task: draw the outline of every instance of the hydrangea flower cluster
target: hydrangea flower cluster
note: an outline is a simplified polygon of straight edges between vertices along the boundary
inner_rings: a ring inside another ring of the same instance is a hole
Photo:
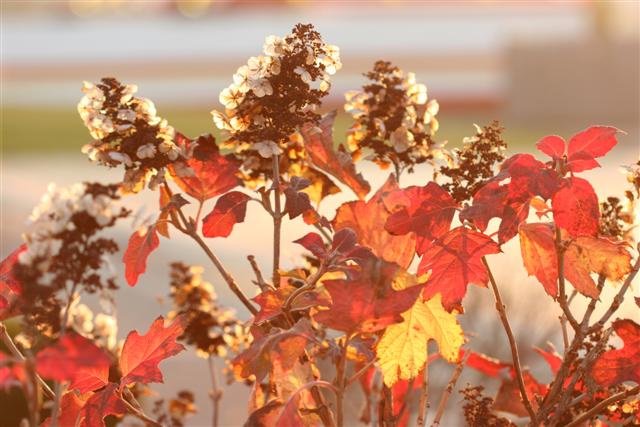
[[[370,158],[383,167],[393,164],[397,171],[407,170],[412,173],[414,165],[442,157],[446,153],[440,144],[435,143],[432,137],[438,129],[438,122],[436,118],[439,108],[437,100],[428,100],[426,85],[417,83],[414,73],[405,73],[397,67],[386,61],[376,61],[373,70],[364,74],[371,82],[363,86],[361,91],[355,90],[345,93],[346,102],[344,108],[355,120],[348,132],[347,144],[355,157],[360,156],[362,148],[370,148],[373,152]]]
[[[118,186],[95,183],[82,183],[66,188],[61,188],[51,185],[39,204],[34,208],[29,220],[28,230],[23,234],[25,249],[19,254],[15,272],[18,282],[24,284],[21,297],[28,301],[26,315],[32,317],[34,326],[47,323],[54,326],[53,333],[60,327],[59,315],[62,304],[57,294],[64,289],[72,294],[76,291],[82,289],[90,293],[105,289],[116,289],[114,278],[103,279],[102,271],[106,263],[106,256],[116,252],[118,247],[114,240],[96,236],[101,230],[113,226],[118,219],[128,216],[130,212],[120,205]]]
[[[246,333],[243,325],[235,318],[235,312],[231,309],[220,306],[217,301],[217,296],[211,284],[202,279],[203,268],[199,266],[190,266],[177,262],[171,264],[171,270],[170,295],[174,305],[174,311],[170,312],[170,317],[175,317],[183,313],[187,318],[187,326],[181,339],[187,343],[195,346],[199,354],[206,357],[213,355],[221,357],[226,357],[229,351],[236,353],[249,344],[250,334]]]
[[[625,191],[622,199],[618,197],[609,197],[600,203],[600,209],[601,213],[600,222],[600,232],[606,236],[622,238],[633,241],[637,241],[637,227],[634,226],[640,217],[640,176],[640,160],[632,165],[623,166],[621,170],[626,176],[627,180],[631,185],[631,189]]]
[[[93,161],[112,167],[123,164],[126,170],[123,185],[124,189],[130,192],[140,191],[147,182],[152,189],[164,179],[164,170],[167,165],[188,157],[184,148],[175,143],[176,133],[173,127],[168,124],[166,119],[159,117],[153,102],[145,98],[140,98],[133,96],[137,91],[137,85],[123,84],[113,78],[103,78],[99,84],[84,82],[82,90],[85,94],[78,104],[78,111],[94,141],[84,146],[83,151]]]
[[[110,351],[115,352],[118,344],[117,339],[117,320],[114,316],[104,313],[99,313],[95,315],[91,309],[86,305],[80,302],[80,298],[77,293],[73,298],[68,310],[69,314],[66,316],[66,306],[61,312],[61,320],[67,319],[67,327],[72,329],[81,335],[92,340],[101,347]]]
[[[220,93],[219,99],[225,108],[224,112],[212,111],[213,120],[217,127],[231,136],[225,145],[232,149],[238,157],[242,159],[245,172],[254,180],[271,173],[273,155],[286,153],[283,161],[291,163],[299,162],[304,150],[297,141],[289,138],[302,124],[309,122],[316,124],[320,117],[316,112],[320,105],[322,97],[326,96],[330,87],[330,76],[336,73],[341,67],[339,48],[325,43],[312,25],[297,24],[290,35],[284,37],[268,36],[264,44],[264,55],[250,58],[246,65],[239,67],[233,77],[233,83]],[[286,163],[283,170],[288,170]]]

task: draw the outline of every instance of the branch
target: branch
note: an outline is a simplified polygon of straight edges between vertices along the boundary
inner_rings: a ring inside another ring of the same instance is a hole
[[[279,159],[279,154],[273,154],[273,180],[274,202],[274,211],[272,215],[274,224],[273,241],[273,267],[272,278],[273,284],[277,289],[280,285],[280,275],[279,271],[280,263],[281,228],[282,218],[280,195],[280,182]]]
[[[455,386],[455,385],[463,370],[467,360],[471,353],[472,352],[466,351],[464,356],[455,369],[445,391],[444,391],[439,403],[434,421],[431,425],[433,427],[439,425],[442,417],[444,413],[447,401],[451,394]]]
[[[4,323],[0,322],[0,338],[4,344],[15,358],[22,362],[26,362],[26,358],[21,352],[15,344],[12,339],[8,332]],[[36,377],[38,382],[42,387],[45,394],[51,399],[55,399],[55,394],[46,382],[36,373]]]
[[[421,391],[419,402],[419,406],[417,422],[417,426],[421,427],[425,426],[426,422],[426,417],[429,406],[428,397],[429,373],[429,360],[426,361],[424,368]]]
[[[640,385],[635,387],[627,390],[614,395],[600,402],[589,410],[576,418],[571,422],[563,427],[576,427],[580,425],[584,422],[599,414],[599,412],[610,405],[626,398],[634,395],[640,393]]]
[[[143,413],[142,410],[138,409],[127,400],[126,400],[124,396],[121,396],[121,400],[125,405],[130,413],[144,422],[149,426],[156,427],[164,427],[162,424],[152,419]]]
[[[263,292],[269,289],[269,285],[265,281],[259,266],[256,261],[254,255],[248,255],[247,258],[253,270],[256,277],[256,283]]]
[[[343,427],[344,423],[344,394],[346,386],[345,380],[346,366],[346,362],[347,358],[346,355],[350,337],[351,336],[347,335],[341,347],[341,353],[336,368],[336,378],[335,382],[336,388],[336,405],[337,427]]]
[[[536,415],[526,393],[517,346],[511,327],[508,320],[503,302],[496,282],[485,257],[482,258],[483,263],[486,268],[496,302],[496,308],[508,338],[514,366],[516,373],[516,378],[523,403],[531,420],[532,425],[536,425]]]
[[[210,393],[210,397],[212,402],[212,427],[218,427],[219,411],[219,404],[222,397],[222,391],[223,390],[219,389],[218,383],[213,356],[209,355],[208,359],[208,363],[211,381],[212,388]]]
[[[181,208],[175,208],[183,225],[175,224],[176,228],[193,239],[201,247],[217,269],[231,290],[240,300],[243,304],[254,316],[258,311],[238,286],[235,280],[222,264],[221,262],[200,236],[197,231],[197,224],[195,224],[193,220],[188,220]],[[173,194],[168,185],[165,187],[169,197],[173,197]]]

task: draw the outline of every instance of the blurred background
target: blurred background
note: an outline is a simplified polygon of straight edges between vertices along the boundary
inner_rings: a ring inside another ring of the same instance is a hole
[[[1,1],[1,212],[0,248],[3,258],[20,244],[21,227],[51,180],[61,185],[87,180],[118,181],[122,171],[93,167],[79,149],[90,138],[75,110],[82,82],[108,76],[139,85],[139,95],[153,99],[160,115],[181,132],[192,136],[215,131],[208,111],[219,107],[218,94],[249,56],[260,54],[266,35],[286,35],[297,22],[312,22],[328,43],[339,45],[344,68],[336,75],[324,108],[341,110],[344,91],[362,86],[363,74],[379,59],[390,60],[407,71],[413,71],[440,103],[438,140],[448,140],[451,146],[459,145],[463,137],[474,134],[473,122],[482,125],[499,118],[512,151],[533,152],[536,140],[551,133],[567,137],[592,124],[613,125],[628,132],[598,170],[583,174],[594,183],[598,196],[621,195],[627,185],[617,166],[638,161],[640,118],[640,10],[638,1],[379,1],[226,1],[163,0]],[[557,316],[541,286],[525,276],[516,239],[504,247],[505,254],[489,258],[505,297],[524,361],[542,381],[551,375],[530,348],[550,341],[561,347]],[[206,265],[206,278],[214,284],[222,302],[236,308],[240,318],[248,318],[194,244],[175,235],[151,256],[148,272],[134,289],[123,285],[117,296],[121,339],[132,327],[144,332],[154,317],[170,310],[158,300],[168,293],[168,263],[175,260]],[[246,222],[236,227],[231,239],[209,242],[249,294],[255,294],[246,255],[252,252],[266,271],[270,262],[271,226],[267,216],[250,210]],[[461,318],[472,348],[506,360],[510,357],[505,335],[493,310],[493,298],[488,290],[472,287],[465,301],[467,313]],[[199,412],[189,425],[209,426],[208,376],[206,362],[190,353],[163,362],[166,385],[153,385],[166,398],[183,388],[194,389]],[[222,426],[241,426],[246,416],[247,387],[238,385],[227,388],[222,407]],[[437,406],[438,388],[447,382],[452,368],[438,361],[431,367],[432,407]],[[157,204],[156,195],[147,192],[126,202],[151,214]],[[368,163],[359,166],[376,189],[389,174]],[[282,242],[289,243],[308,231],[302,222],[294,221],[286,224]],[[454,394],[449,402],[452,410],[442,425],[460,425],[460,396]],[[321,211],[330,217],[336,206],[353,197],[346,191],[329,199]],[[284,264],[289,267],[300,261],[300,249],[285,243]],[[424,185],[432,174],[420,168],[402,183]],[[336,140],[341,141],[350,122],[342,113],[336,124]],[[361,402],[355,386],[349,416],[357,417]],[[114,231],[122,247],[132,230],[124,225]],[[637,308],[627,302],[620,313],[638,319]],[[458,384],[478,381],[473,372],[464,372]],[[0,420],[6,420],[13,408],[0,407]],[[491,393],[499,384],[485,383]],[[114,259],[114,266],[121,275],[119,259]]]

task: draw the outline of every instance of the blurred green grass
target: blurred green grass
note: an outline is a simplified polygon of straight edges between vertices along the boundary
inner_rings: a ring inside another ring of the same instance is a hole
[[[5,155],[20,154],[41,154],[79,150],[82,145],[90,141],[90,136],[74,108],[65,109],[59,108],[4,107],[2,111],[2,150]],[[167,119],[176,129],[190,137],[194,137],[204,133],[212,133],[218,137],[218,131],[213,124],[208,108],[183,107],[159,108],[159,114]],[[468,112],[461,114],[439,114],[440,129],[436,136],[439,141],[448,140],[450,146],[460,146],[463,137],[475,134],[473,123],[481,125],[486,124],[495,118],[482,111],[476,113]],[[511,147],[530,151],[543,133],[537,130],[521,126],[510,127],[507,122],[502,124],[506,125],[505,138]],[[337,142],[342,141],[351,122],[348,116],[343,113],[337,116],[334,132]]]

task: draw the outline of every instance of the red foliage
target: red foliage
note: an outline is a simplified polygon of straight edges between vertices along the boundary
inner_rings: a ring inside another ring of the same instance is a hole
[[[135,286],[140,275],[146,271],[146,267],[147,259],[151,252],[158,248],[160,243],[157,233],[157,228],[153,226],[142,228],[133,233],[129,240],[128,245],[123,257],[123,261],[125,265],[125,277],[129,286]]]
[[[218,199],[214,208],[203,220],[202,232],[205,237],[229,237],[235,224],[243,222],[245,218],[247,203],[251,198],[246,194],[236,191],[232,191],[222,196]]]
[[[627,381],[633,381],[640,385],[640,325],[630,319],[621,319],[614,321],[612,326],[616,333],[622,340],[624,344],[620,349],[606,351],[595,360],[590,373],[597,383],[604,386],[612,386]]]

